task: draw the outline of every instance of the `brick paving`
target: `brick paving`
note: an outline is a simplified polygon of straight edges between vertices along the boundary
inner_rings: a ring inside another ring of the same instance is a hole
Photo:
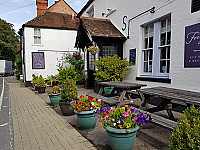
[[[12,114],[14,133],[14,146],[15,150],[92,150],[97,149],[86,139],[76,130],[62,117],[58,114],[50,107],[37,95],[34,92],[27,88],[21,87],[19,83],[9,83],[11,102]]]

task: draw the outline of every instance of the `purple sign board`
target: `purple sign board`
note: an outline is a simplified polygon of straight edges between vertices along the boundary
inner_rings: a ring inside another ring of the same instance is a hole
[[[45,69],[44,53],[45,52],[32,52],[32,69]]]
[[[200,23],[197,24],[185,27],[185,53],[184,64],[184,68],[189,68],[200,67]]]

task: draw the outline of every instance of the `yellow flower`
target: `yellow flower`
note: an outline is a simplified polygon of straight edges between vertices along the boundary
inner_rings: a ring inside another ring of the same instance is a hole
[[[128,107],[128,105],[125,105],[125,107]]]
[[[127,123],[127,128],[130,128],[131,126],[131,124],[129,123]]]
[[[128,113],[131,113],[130,109],[129,111],[128,109]]]
[[[122,109],[125,109],[125,107],[122,107]]]

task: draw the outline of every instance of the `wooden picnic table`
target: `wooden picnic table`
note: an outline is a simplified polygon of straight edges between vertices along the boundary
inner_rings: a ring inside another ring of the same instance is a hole
[[[162,111],[163,110],[167,110],[168,115],[171,120],[175,120],[172,112],[172,108],[182,105],[189,106],[191,105],[200,106],[200,93],[198,92],[196,92],[184,90],[172,88],[162,87],[152,87],[154,88],[137,89],[137,93],[138,92],[140,96],[142,101],[141,106],[140,108],[144,109],[149,112],[153,113],[154,112]],[[157,106],[153,108],[149,108],[148,105],[148,103],[152,97],[158,97],[162,99],[162,102]]]
[[[147,86],[143,84],[140,84],[132,83],[117,81],[110,81],[106,82],[97,82],[99,83],[96,83],[100,85],[100,89],[98,94],[101,95],[103,95],[104,91],[104,87],[114,87],[110,95],[108,96],[114,96],[115,94],[115,92],[116,90],[119,96],[119,101],[118,106],[119,108],[122,102],[123,102],[125,98],[128,93],[126,92],[133,90],[139,89],[144,86]]]

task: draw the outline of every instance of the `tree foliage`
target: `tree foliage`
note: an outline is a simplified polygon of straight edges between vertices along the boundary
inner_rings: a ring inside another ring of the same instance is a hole
[[[15,61],[16,53],[16,49],[17,45],[19,42],[19,37],[15,32],[15,30],[13,28],[13,24],[9,23],[4,20],[0,19],[0,59],[9,60],[10,60],[14,62]]]

